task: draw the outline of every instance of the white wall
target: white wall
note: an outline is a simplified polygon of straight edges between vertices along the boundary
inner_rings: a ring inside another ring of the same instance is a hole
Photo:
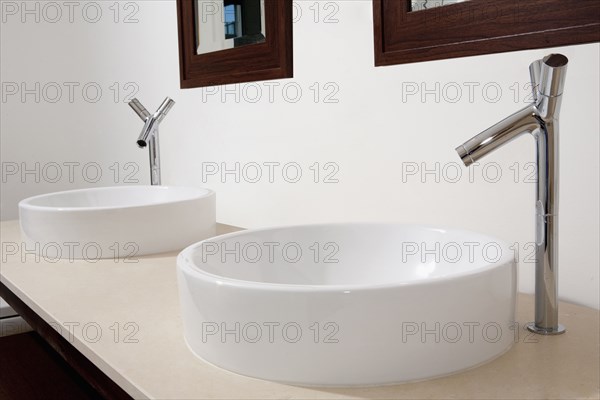
[[[98,23],[87,23],[76,10],[73,24],[65,17],[58,23],[21,22],[19,16],[8,16],[2,26],[2,82],[96,82],[103,88],[103,97],[95,104],[78,97],[71,104],[66,97],[55,103],[11,96],[1,104],[2,162],[98,162],[103,167],[104,177],[97,183],[86,182],[79,174],[73,182],[24,182],[8,177],[2,188],[2,219],[17,218],[16,201],[33,194],[77,187],[114,184],[110,164],[132,162],[140,166],[137,176],[143,184],[148,183],[146,153],[134,145],[142,123],[123,101],[123,93],[116,103],[110,85],[134,82],[140,87],[137,96],[149,108],[155,109],[167,94],[178,102],[163,123],[161,140],[164,183],[175,185],[204,185],[218,191],[218,221],[248,227],[335,221],[398,221],[461,227],[486,232],[507,241],[520,243],[521,259],[532,250],[525,245],[533,240],[534,184],[522,181],[535,152],[531,138],[523,137],[484,160],[490,179],[497,162],[503,174],[498,183],[487,182],[477,168],[470,183],[466,168],[457,184],[427,174],[424,184],[418,176],[403,176],[403,170],[417,163],[432,169],[437,162],[450,179],[458,160],[454,147],[521,107],[526,101],[529,63],[551,51],[566,54],[570,60],[561,118],[560,291],[561,298],[599,308],[599,247],[599,44],[592,44],[378,68],[374,68],[371,1],[322,2],[316,23],[312,2],[297,2],[294,35],[295,78],[273,83],[274,100],[270,102],[268,83],[227,87],[241,99],[221,88],[179,90],[176,8],[174,1],[138,1],[137,23],[114,23],[111,2],[99,2],[104,14]],[[304,174],[299,183],[287,183],[279,173],[271,184],[265,176],[260,183],[236,182],[213,176],[203,182],[202,165],[228,163],[298,162]],[[313,183],[310,164],[332,162],[339,166],[338,183]],[[520,263],[520,290],[533,292],[533,263]],[[406,94],[406,90],[424,85],[433,90],[438,82],[440,98]],[[323,96],[335,90],[338,103],[325,103]],[[294,97],[296,87],[302,88],[302,96],[295,104],[285,98]],[[517,161],[520,176],[516,184],[510,166]],[[320,99],[315,103],[314,94],[315,82],[320,87]],[[452,103],[457,85],[463,90],[462,96]],[[120,21],[133,10],[121,7]],[[257,88],[262,89],[262,97],[253,104]],[[473,99],[469,99],[468,86],[474,87]],[[514,83],[521,87],[516,100]],[[338,23],[323,23],[327,16]],[[496,100],[495,87],[503,91]]]

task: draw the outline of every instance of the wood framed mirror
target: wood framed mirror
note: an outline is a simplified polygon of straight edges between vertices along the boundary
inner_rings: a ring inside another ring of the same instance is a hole
[[[293,73],[292,0],[177,0],[181,89],[274,79],[291,78]]]
[[[600,41],[600,0],[373,0],[374,31],[375,37],[375,66],[381,66],[531,49],[551,47]]]

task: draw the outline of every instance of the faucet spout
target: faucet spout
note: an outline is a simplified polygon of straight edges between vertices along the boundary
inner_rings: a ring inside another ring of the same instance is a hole
[[[490,153],[524,133],[533,133],[541,127],[533,106],[529,105],[482,132],[474,137],[466,141],[455,149],[459,155],[465,166],[469,166],[483,157]]]
[[[535,293],[535,321],[526,326],[532,332],[545,335],[552,335],[564,333],[565,329],[558,321],[558,175],[559,169],[558,122],[568,59],[560,54],[551,54],[529,65],[534,102],[458,146],[456,150],[464,164],[468,166],[524,133],[531,133],[536,141],[536,154],[537,180],[535,209],[536,213],[535,224],[536,228]]]
[[[146,121],[142,130],[137,140],[137,144],[139,148],[145,148],[148,143],[149,137],[153,136],[157,134],[158,126],[157,120],[150,116]]]

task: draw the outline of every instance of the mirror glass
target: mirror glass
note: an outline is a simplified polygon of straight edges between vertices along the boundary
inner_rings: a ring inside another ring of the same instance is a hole
[[[410,11],[419,11],[432,8],[448,5],[459,3],[468,0],[411,0],[411,7]]]
[[[266,37],[265,20],[265,9],[264,0],[196,0],[195,18],[196,22],[196,54],[203,54],[264,42]]]

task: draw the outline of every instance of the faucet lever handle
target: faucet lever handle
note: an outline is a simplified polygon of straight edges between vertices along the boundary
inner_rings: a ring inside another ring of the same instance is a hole
[[[531,81],[531,88],[534,101],[537,102],[538,98],[538,92],[540,83],[541,69],[543,60],[537,60],[530,64],[529,68]]]
[[[561,54],[550,54],[542,59],[533,62],[529,67],[531,76],[532,90],[534,101],[537,102],[540,96],[549,97],[553,97],[560,96],[563,91],[568,61],[567,57]]]
[[[143,121],[146,121],[151,115],[147,110],[139,101],[136,97],[128,103],[128,104],[137,114]]]
[[[168,113],[175,103],[170,97],[166,97],[162,104],[160,105],[155,114],[157,117],[158,122],[161,122]]]

